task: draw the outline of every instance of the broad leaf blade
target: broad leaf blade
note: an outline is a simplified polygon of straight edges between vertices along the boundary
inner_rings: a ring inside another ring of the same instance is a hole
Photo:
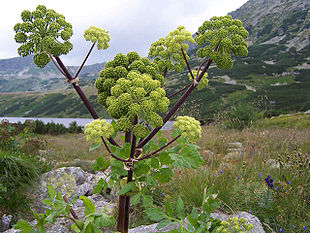
[[[133,182],[131,182],[127,183],[119,192],[119,195],[123,195],[133,190],[135,186]]]
[[[160,221],[168,217],[160,208],[156,207],[157,208],[149,208],[145,210],[145,212],[150,219],[154,221]]]
[[[84,196],[80,196],[79,199],[83,201],[85,207],[84,212],[85,215],[87,215],[95,213],[95,207],[93,203],[88,198]]]

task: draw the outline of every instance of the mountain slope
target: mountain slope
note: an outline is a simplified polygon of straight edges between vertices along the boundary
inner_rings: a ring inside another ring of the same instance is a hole
[[[46,67],[42,69],[35,66],[32,60],[32,55],[27,57],[20,57],[8,59],[0,59],[0,92],[32,91],[41,91],[52,90],[56,88],[64,88],[68,86],[64,85],[65,79],[60,73],[51,61]],[[97,77],[100,70],[104,68],[104,63],[99,63],[97,64],[89,65],[84,67],[81,72],[79,76],[82,84],[87,84],[89,80],[93,80]],[[72,74],[76,73],[79,67],[75,66],[69,66],[68,69]]]
[[[213,66],[208,70],[209,78],[209,87],[201,90],[196,90],[182,106],[178,114],[187,114],[202,120],[214,119],[214,114],[223,111],[240,102],[245,102],[254,105],[261,110],[267,111],[268,115],[275,115],[292,111],[304,111],[310,109],[310,28],[310,0],[250,0],[237,10],[230,13],[233,17],[241,20],[250,34],[248,41],[249,45],[249,53],[247,57],[235,60],[234,66],[230,71],[220,70]],[[30,56],[25,58],[16,58],[9,60],[0,60],[0,92],[35,90],[44,90],[71,87],[66,83],[52,63],[42,70],[33,66]],[[38,93],[36,104],[37,111],[27,112],[31,110],[16,105],[16,98],[12,101],[5,101],[6,107],[0,106],[0,115],[21,116],[34,114],[44,116],[57,115],[55,108],[52,113],[38,106],[40,97]],[[167,83],[165,87],[168,95],[189,83],[186,70],[182,74],[168,73]],[[100,70],[104,67],[104,63],[84,67],[81,76],[81,86],[93,83]],[[200,61],[195,54],[199,47],[193,44],[189,51],[191,67],[199,66]],[[78,106],[69,111],[62,111],[61,116],[81,117],[85,115],[80,112]],[[57,96],[47,92],[49,99],[60,103]],[[0,105],[4,104],[3,100],[13,98],[12,94],[6,97],[2,93]],[[93,102],[97,101],[95,92],[90,95]],[[71,98],[66,90],[61,98]],[[71,74],[76,71],[78,67],[70,67]],[[176,101],[176,97],[171,99],[172,104]],[[69,106],[69,102],[64,105]]]

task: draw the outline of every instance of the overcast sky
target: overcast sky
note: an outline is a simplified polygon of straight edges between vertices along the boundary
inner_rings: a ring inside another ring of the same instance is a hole
[[[63,14],[68,22],[72,23],[74,34],[70,40],[73,44],[73,50],[67,55],[61,57],[67,65],[79,65],[92,43],[83,39],[83,31],[90,26],[96,26],[108,30],[111,38],[110,47],[106,50],[94,51],[86,64],[90,64],[102,62],[110,60],[119,52],[126,53],[130,51],[136,51],[142,56],[146,56],[151,43],[155,42],[158,38],[166,36],[169,31],[173,30],[179,25],[184,25],[189,32],[195,33],[200,25],[206,20],[214,16],[221,16],[237,9],[244,4],[247,0],[88,0],[84,1],[72,0],[7,0],[2,2],[1,6],[0,23],[0,59],[9,58],[18,56],[16,51],[19,45],[14,40],[14,34],[13,27],[17,22],[21,22],[20,13],[24,10],[28,10],[33,11],[37,5],[41,4],[45,5],[48,9],[53,9],[57,12]]]

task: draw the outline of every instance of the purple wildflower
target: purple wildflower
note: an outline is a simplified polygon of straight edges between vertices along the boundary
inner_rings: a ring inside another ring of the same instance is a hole
[[[288,181],[287,184],[290,185],[290,181]]]
[[[279,187],[278,186],[274,189],[278,191]]]
[[[265,180],[265,181],[270,189],[273,189],[274,185],[273,184],[273,179],[270,179],[272,178],[268,175],[266,179]]]
[[[215,173],[215,176],[219,175],[217,174],[219,173]]]
[[[303,226],[303,230],[306,230],[307,229],[306,226]]]
[[[283,232],[283,229],[281,227],[279,231],[282,232]]]
[[[162,196],[165,196],[165,193],[162,193]]]
[[[252,211],[251,210],[247,211],[251,214],[252,214]]]
[[[223,173],[223,170],[221,170],[220,173]]]

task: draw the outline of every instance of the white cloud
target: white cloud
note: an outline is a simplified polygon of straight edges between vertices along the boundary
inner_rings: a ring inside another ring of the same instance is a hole
[[[104,51],[95,51],[88,62],[88,64],[106,61],[110,59],[119,52],[127,53],[129,51],[136,50],[141,56],[146,56],[151,43],[164,36],[179,25],[184,25],[186,29],[194,33],[204,20],[208,19],[214,15],[224,15],[236,9],[246,2],[246,0],[158,0],[92,0],[84,1],[62,0],[9,0],[2,4],[2,14],[0,14],[0,59],[18,56],[16,52],[18,45],[14,41],[14,33],[12,29],[15,23],[20,22],[20,13],[24,10],[34,10],[38,4],[42,4],[49,8],[51,8],[64,15],[69,23],[73,24],[74,34],[71,41],[74,45],[74,50],[68,55],[64,57],[64,61],[68,64],[73,64],[78,65],[88,50],[91,42],[85,42],[82,35],[84,30],[92,25],[104,28],[109,31],[111,37],[110,48]]]

